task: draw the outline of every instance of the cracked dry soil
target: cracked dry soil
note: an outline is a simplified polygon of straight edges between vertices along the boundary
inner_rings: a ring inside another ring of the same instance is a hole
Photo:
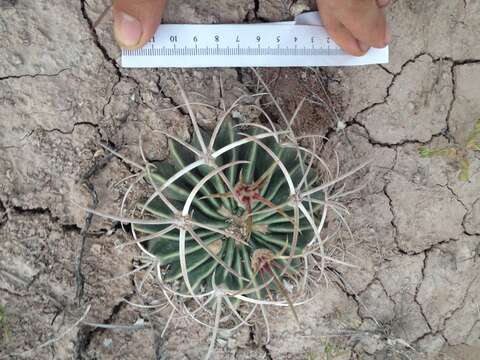
[[[434,147],[464,143],[476,119],[480,118],[480,1],[395,0],[387,12],[394,32],[390,65],[359,68],[266,70],[261,72],[288,111],[292,111],[304,96],[319,103],[327,92],[346,128],[337,132],[337,118],[319,105],[306,104],[296,125],[298,133],[320,133],[329,138],[321,154],[333,165],[336,150],[343,173],[366,160],[373,160],[369,169],[347,180],[346,188],[366,187],[346,200],[351,212],[348,220],[355,239],[344,238],[330,249],[344,254],[345,260],[360,266],[360,270],[338,267],[330,269],[330,286],[322,286],[316,299],[298,310],[305,327],[297,332],[288,311],[271,311],[272,340],[263,346],[263,327],[244,328],[234,336],[219,341],[216,359],[480,359],[480,161],[478,153],[469,154],[472,174],[468,182],[458,181],[456,164],[444,158],[422,159],[417,152],[420,146]],[[115,182],[132,174],[130,167],[101,150],[99,143],[122,149],[129,157],[138,158],[138,135],[143,132],[146,152],[150,159],[164,159],[167,155],[167,140],[154,132],[160,128],[188,141],[190,137],[190,121],[180,110],[158,113],[181,102],[169,70],[124,70],[117,63],[119,52],[110,36],[111,18],[94,29],[92,24],[107,4],[107,0],[22,1],[0,0],[0,301],[6,320],[0,323],[0,358],[31,349],[71,329],[63,338],[24,357],[41,359],[200,359],[207,350],[208,330],[179,320],[162,339],[160,335],[168,313],[149,317],[128,305],[122,299],[136,302],[155,299],[159,290],[146,283],[141,300],[137,290],[142,274],[110,279],[131,271],[139,259],[134,247],[115,247],[127,240],[119,225],[87,215],[72,202],[115,214],[127,185]],[[311,1],[241,0],[201,1],[183,0],[167,10],[167,22],[240,22],[282,20],[313,6]],[[176,71],[191,98],[218,107],[221,96],[227,104],[240,95],[254,91],[256,83],[251,71],[241,69]],[[82,326],[70,329],[90,304],[86,322],[131,325],[142,319],[145,326],[126,331]],[[202,126],[210,127],[216,122],[216,111],[196,109]]]

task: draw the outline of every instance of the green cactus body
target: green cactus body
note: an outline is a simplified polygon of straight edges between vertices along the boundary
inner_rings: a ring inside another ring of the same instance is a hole
[[[317,172],[307,168],[307,155],[278,143],[275,136],[258,137],[261,131],[251,127],[239,131],[232,121],[225,121],[216,135],[212,148],[214,154],[220,153],[213,166],[203,164],[194,168],[166,187],[162,193],[180,213],[193,189],[216,168],[224,167],[222,173],[218,172],[202,185],[193,198],[188,213],[193,224],[190,230],[185,231],[184,248],[186,268],[191,289],[197,294],[216,287],[236,291],[257,287],[256,291],[245,291],[244,295],[253,298],[264,298],[279,290],[279,282],[272,278],[297,277],[302,257],[292,256],[302,254],[315,237],[311,219],[317,221],[323,196],[316,193],[310,195],[320,201],[314,203],[298,199],[312,215],[309,221],[302,212],[295,212],[292,203],[291,185],[304,191],[312,188],[319,180]],[[165,233],[169,225],[142,225],[136,224],[132,226],[137,234],[152,237],[147,244],[143,243],[144,249],[157,258],[162,267],[164,283],[172,283],[179,280],[181,292],[188,294],[182,274],[181,255],[181,230],[177,227]],[[199,159],[193,151],[173,140],[170,143],[170,159],[157,165],[145,178],[158,190],[170,178]],[[167,219],[177,216],[176,211],[157,196],[143,206],[149,217]],[[267,264],[257,255],[263,252],[271,255],[273,261]],[[241,139],[247,139],[243,145],[225,149]],[[191,145],[201,151],[199,140],[196,136]],[[212,134],[201,132],[205,142],[209,142]],[[280,160],[282,165],[273,158],[272,154]],[[285,169],[290,176],[285,176]]]

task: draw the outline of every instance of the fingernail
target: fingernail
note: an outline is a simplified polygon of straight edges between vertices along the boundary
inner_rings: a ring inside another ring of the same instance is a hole
[[[391,31],[389,27],[387,26],[385,34],[385,45],[388,45],[391,41]]]
[[[382,7],[386,7],[390,2],[390,0],[377,0],[377,5],[382,8]]]
[[[360,41],[358,41],[359,46],[362,52],[365,53],[370,49],[370,46]]]
[[[119,12],[115,14],[114,24],[114,28],[115,36],[120,45],[127,48],[134,47],[140,42],[143,31],[141,23],[135,18],[123,12]]]

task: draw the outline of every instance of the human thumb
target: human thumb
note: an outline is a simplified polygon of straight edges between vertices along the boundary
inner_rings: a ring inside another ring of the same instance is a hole
[[[122,48],[133,49],[141,47],[151,39],[159,25],[165,8],[166,0],[115,0],[113,4],[114,26],[114,34],[117,41]]]

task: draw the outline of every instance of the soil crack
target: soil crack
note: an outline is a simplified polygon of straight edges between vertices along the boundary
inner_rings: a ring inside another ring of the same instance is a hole
[[[50,74],[39,73],[35,74],[12,75],[3,77],[0,77],[0,81],[4,80],[13,79],[34,78],[32,79],[39,77],[54,77],[58,76],[64,72],[65,72],[72,69],[70,68],[64,68],[56,73]]]
[[[97,327],[90,330],[90,326],[84,325],[80,328],[77,339],[75,346],[75,360],[85,360],[90,358],[86,355],[91,344],[94,338],[98,335],[104,333],[108,329]],[[113,307],[111,313],[108,318],[101,323],[108,325],[112,324],[118,317],[120,312],[128,305],[124,300],[130,301],[135,294],[134,290],[133,292],[124,296],[122,300]]]
[[[106,61],[113,65],[116,71],[117,76],[122,79],[122,75],[120,69],[120,68],[116,60],[109,55],[107,50],[100,41],[92,20],[88,16],[86,8],[87,0],[80,0],[80,9],[83,17],[87,23],[95,45],[99,49],[103,56]]]

